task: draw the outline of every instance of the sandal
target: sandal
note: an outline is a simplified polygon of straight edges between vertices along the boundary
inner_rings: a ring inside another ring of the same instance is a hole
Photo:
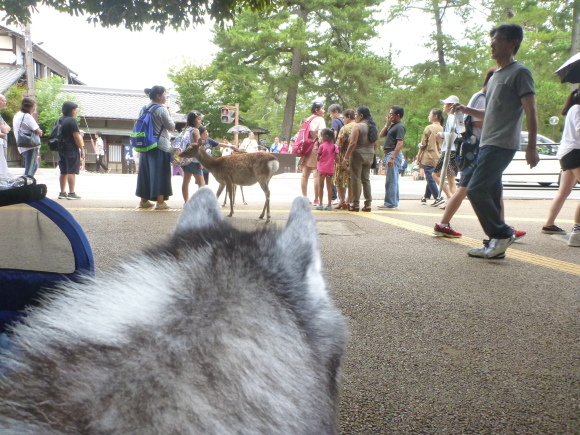
[[[345,203],[341,203],[339,204],[334,208],[337,210],[342,210],[340,209],[348,210],[348,205]]]
[[[348,210],[354,212],[359,212],[359,207],[355,207],[351,205],[350,204]]]
[[[370,206],[366,206],[362,208],[361,211],[364,212],[371,212],[371,208]]]

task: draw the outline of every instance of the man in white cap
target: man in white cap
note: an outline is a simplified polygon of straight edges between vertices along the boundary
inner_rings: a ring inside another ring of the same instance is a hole
[[[454,104],[454,111],[460,111],[478,118],[484,118],[477,166],[467,188],[467,195],[484,231],[490,239],[481,247],[470,249],[467,255],[489,259],[505,257],[505,252],[515,239],[513,228],[507,225],[502,216],[502,174],[513,158],[519,146],[522,120],[525,111],[529,136],[526,151],[526,160],[532,169],[539,163],[539,157],[536,147],[537,123],[534,82],[531,71],[514,59],[523,39],[523,29],[515,24],[505,24],[490,30],[491,44],[491,56],[496,62],[498,68],[489,81],[486,96],[486,110],[478,110],[458,104]]]
[[[450,156],[447,169],[447,179],[448,183],[443,185],[442,191],[444,192],[448,200],[456,190],[456,185],[455,178],[458,173],[458,169],[455,160],[455,144],[451,143]],[[453,105],[459,103],[459,97],[452,95],[444,100],[440,100],[443,105],[443,110],[447,117],[446,123],[444,129],[443,138],[445,138],[444,133],[451,132],[455,132],[455,117],[452,112]],[[447,142],[444,140],[441,150],[441,156],[433,172],[433,177],[438,186],[439,185],[443,164],[447,150]],[[444,204],[446,201],[440,191],[440,196],[430,205],[434,207]]]

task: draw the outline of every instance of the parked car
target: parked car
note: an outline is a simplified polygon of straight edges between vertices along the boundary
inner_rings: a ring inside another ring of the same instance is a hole
[[[521,135],[520,147],[513,160],[503,173],[503,184],[537,184],[544,187],[559,184],[561,172],[559,161],[556,156],[559,145],[547,137],[537,134],[537,147],[540,157],[540,161],[536,167],[531,170],[526,161],[525,154],[526,147],[528,143],[528,132],[522,132]]]

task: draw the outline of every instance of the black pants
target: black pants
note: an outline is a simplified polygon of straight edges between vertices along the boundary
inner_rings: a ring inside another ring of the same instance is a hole
[[[96,172],[99,172],[99,167],[101,167],[106,171],[108,171],[108,168],[103,162],[104,155],[99,155],[97,156],[96,167]]]

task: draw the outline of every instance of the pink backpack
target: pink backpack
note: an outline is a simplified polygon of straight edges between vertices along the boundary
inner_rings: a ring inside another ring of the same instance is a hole
[[[298,157],[301,157],[309,154],[312,150],[314,145],[314,141],[309,137],[311,121],[317,116],[313,115],[305,121],[302,125],[298,133],[293,147],[292,148],[292,153]]]

